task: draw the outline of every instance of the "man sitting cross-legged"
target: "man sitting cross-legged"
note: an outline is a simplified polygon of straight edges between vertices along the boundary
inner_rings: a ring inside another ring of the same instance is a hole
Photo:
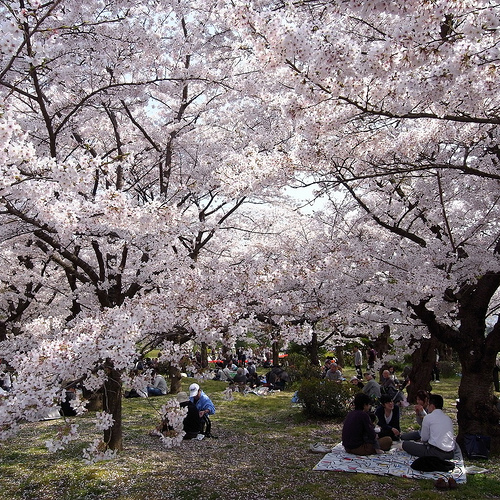
[[[427,411],[427,415],[423,418],[421,430],[421,441],[404,441],[401,448],[411,455],[419,457],[433,456],[445,460],[453,459],[455,447],[455,442],[453,430],[453,423],[450,417],[442,411],[444,404],[442,395],[430,394]]]

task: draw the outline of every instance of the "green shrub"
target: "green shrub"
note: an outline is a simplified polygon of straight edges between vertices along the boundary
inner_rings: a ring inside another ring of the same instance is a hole
[[[349,410],[354,396],[358,390],[353,386],[347,383],[340,383],[329,381],[314,379],[309,379],[302,382],[297,392],[297,396],[306,414],[313,417],[324,417],[341,418],[345,416]]]
[[[292,382],[299,382],[305,379],[314,378],[321,378],[322,368],[319,366],[312,365],[308,357],[298,353],[290,353],[287,359],[288,365],[287,370]]]

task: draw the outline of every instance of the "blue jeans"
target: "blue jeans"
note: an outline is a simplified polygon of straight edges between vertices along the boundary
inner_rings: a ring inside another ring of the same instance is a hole
[[[159,396],[163,395],[162,391],[160,389],[153,387],[149,387],[147,388],[148,392],[148,396]]]

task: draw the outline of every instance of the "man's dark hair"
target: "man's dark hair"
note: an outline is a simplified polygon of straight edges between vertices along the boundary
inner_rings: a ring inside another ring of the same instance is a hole
[[[423,390],[418,390],[416,394],[416,398],[418,398],[425,402],[429,398],[429,394],[427,391]]]
[[[364,410],[364,406],[367,404],[371,405],[372,403],[371,399],[367,394],[361,393],[357,393],[354,399],[354,404],[355,410]]]
[[[440,395],[435,394],[431,394],[430,396],[429,394],[429,404],[430,404],[434,405],[436,409],[443,409],[444,403],[443,397]]]
[[[393,398],[390,395],[386,394],[382,394],[379,400],[382,405],[386,403],[393,402]]]

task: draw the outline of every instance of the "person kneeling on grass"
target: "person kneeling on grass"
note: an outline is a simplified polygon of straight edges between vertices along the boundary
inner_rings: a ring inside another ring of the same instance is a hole
[[[186,392],[180,392],[177,396],[177,400],[181,408],[187,408],[188,412],[186,416],[183,421],[183,429],[185,433],[184,440],[187,440],[195,438],[201,433],[202,429],[201,421],[199,415],[198,410],[195,405],[190,399]]]
[[[354,399],[354,410],[348,413],[345,419],[342,431],[342,443],[347,453],[358,455],[370,455],[390,450],[392,439],[388,436],[378,439],[373,422],[370,417],[369,412],[371,408],[371,398],[367,395],[363,393],[357,393]]]
[[[216,438],[211,433],[211,424],[209,416],[215,414],[215,406],[209,397],[203,392],[198,384],[194,383],[189,386],[189,393],[190,401],[194,403],[197,409],[205,437],[209,437]]]
[[[187,408],[187,413],[183,421],[183,430],[185,433],[183,439],[186,440],[197,438],[201,435],[202,427],[202,423],[196,406],[190,399],[186,392],[181,392],[177,394],[177,398],[180,408]],[[152,436],[157,436],[162,435],[168,438],[171,431],[177,432],[170,424],[166,416],[155,429],[149,433]]]

